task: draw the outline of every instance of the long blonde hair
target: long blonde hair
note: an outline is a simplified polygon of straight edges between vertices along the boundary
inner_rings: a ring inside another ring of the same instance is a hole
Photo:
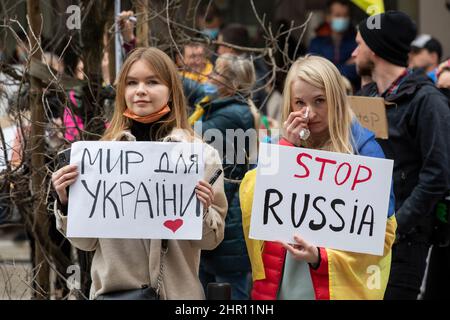
[[[156,48],[136,48],[128,57],[125,61],[121,69],[117,79],[115,106],[111,122],[109,128],[106,130],[102,140],[113,140],[123,131],[130,128],[131,120],[122,114],[127,109],[125,98],[126,78],[133,63],[139,60],[146,61],[160,81],[169,88],[169,99],[168,104],[171,110],[169,114],[159,121],[161,124],[156,133],[156,138],[161,139],[170,134],[172,130],[176,128],[184,130],[189,136],[194,137],[193,131],[188,122],[187,115],[187,107],[182,87],[181,81],[174,63],[164,52]]]
[[[295,61],[288,73],[285,84],[283,95],[283,111],[282,122],[286,121],[289,115],[292,111],[291,106],[291,86],[294,80],[300,79],[315,87],[324,91],[326,96],[328,108],[328,121],[329,139],[321,148],[325,150],[343,153],[353,153],[353,148],[351,142],[351,124],[353,115],[348,102],[345,86],[341,75],[338,70],[331,62],[326,59],[321,57],[308,55]]]

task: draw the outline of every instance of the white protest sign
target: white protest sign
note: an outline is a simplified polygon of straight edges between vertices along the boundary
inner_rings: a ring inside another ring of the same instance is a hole
[[[203,208],[195,193],[195,187],[198,181],[203,178],[203,145],[196,143],[156,142],[85,142],[72,143],[71,154],[71,163],[78,166],[79,175],[75,183],[70,187],[69,195],[67,237],[162,239],[202,239],[202,229]]]
[[[255,186],[249,238],[272,241],[279,240],[294,243],[293,235],[298,234],[316,246],[376,255],[382,255],[383,251],[391,185],[393,161],[382,159],[269,144],[262,143],[260,147],[259,161],[268,164],[270,160],[267,155],[278,155],[279,160],[278,170],[265,173],[264,168],[258,167]]]

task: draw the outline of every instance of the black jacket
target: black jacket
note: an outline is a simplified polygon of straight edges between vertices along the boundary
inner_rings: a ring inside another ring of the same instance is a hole
[[[398,227],[399,240],[407,238],[411,241],[429,242],[432,232],[432,224],[435,206],[438,200],[442,198],[448,189],[449,184],[450,120],[450,111],[446,97],[440,92],[421,70],[408,74],[402,81],[397,91],[384,97],[387,102],[387,117],[389,125],[389,140],[378,140],[387,158],[394,160],[394,169],[393,176],[396,201],[396,216]],[[362,88],[360,92],[362,96],[378,96],[378,90],[375,83],[371,83]]]

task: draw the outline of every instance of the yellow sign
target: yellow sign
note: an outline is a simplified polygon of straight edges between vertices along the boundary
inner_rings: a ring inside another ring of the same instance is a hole
[[[384,1],[382,0],[352,0],[352,2],[364,11],[369,15],[371,16],[376,15],[382,13],[384,13],[385,10],[384,5]]]

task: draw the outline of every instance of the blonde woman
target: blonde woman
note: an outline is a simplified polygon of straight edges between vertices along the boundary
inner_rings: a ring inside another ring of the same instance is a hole
[[[305,240],[299,235],[295,235],[296,244],[255,241],[248,238],[256,171],[250,171],[245,177],[240,189],[240,197],[243,216],[243,222],[248,250],[252,265],[253,284],[252,299],[382,299],[386,287],[390,269],[390,254],[395,235],[396,223],[394,215],[394,200],[392,190],[389,207],[384,253],[382,257],[340,251],[317,247]],[[307,56],[296,61],[292,66],[287,76],[283,98],[283,137],[279,144],[294,147],[302,147],[351,154],[384,158],[384,154],[375,140],[373,133],[363,128],[354,118],[347,101],[344,82],[336,67],[326,59],[314,56]],[[380,286],[370,287],[367,270],[368,266],[379,266]]]
[[[70,242],[76,247],[82,250],[95,252],[91,268],[92,284],[90,297],[95,299],[116,293],[124,293],[147,286],[160,289],[160,299],[204,299],[204,293],[198,275],[201,249],[213,249],[222,241],[227,204],[223,187],[223,176],[212,186],[206,182],[222,164],[217,152],[211,147],[205,145],[205,180],[201,180],[197,185],[197,196],[204,206],[203,237],[199,241],[177,240],[170,240],[166,242],[161,240],[109,239],[89,239],[69,238]],[[118,77],[115,109],[111,124],[104,134],[103,140],[126,141],[147,141],[202,142],[194,134],[187,121],[186,106],[181,84],[175,65],[166,54],[156,48],[139,48],[130,54],[123,66]],[[77,180],[78,172],[76,166],[70,165],[62,168],[53,174],[52,181],[59,198],[60,208],[55,208],[58,229],[65,235],[67,219],[62,208],[68,203],[66,188]],[[162,276],[162,281],[158,281],[162,243],[167,243]]]

